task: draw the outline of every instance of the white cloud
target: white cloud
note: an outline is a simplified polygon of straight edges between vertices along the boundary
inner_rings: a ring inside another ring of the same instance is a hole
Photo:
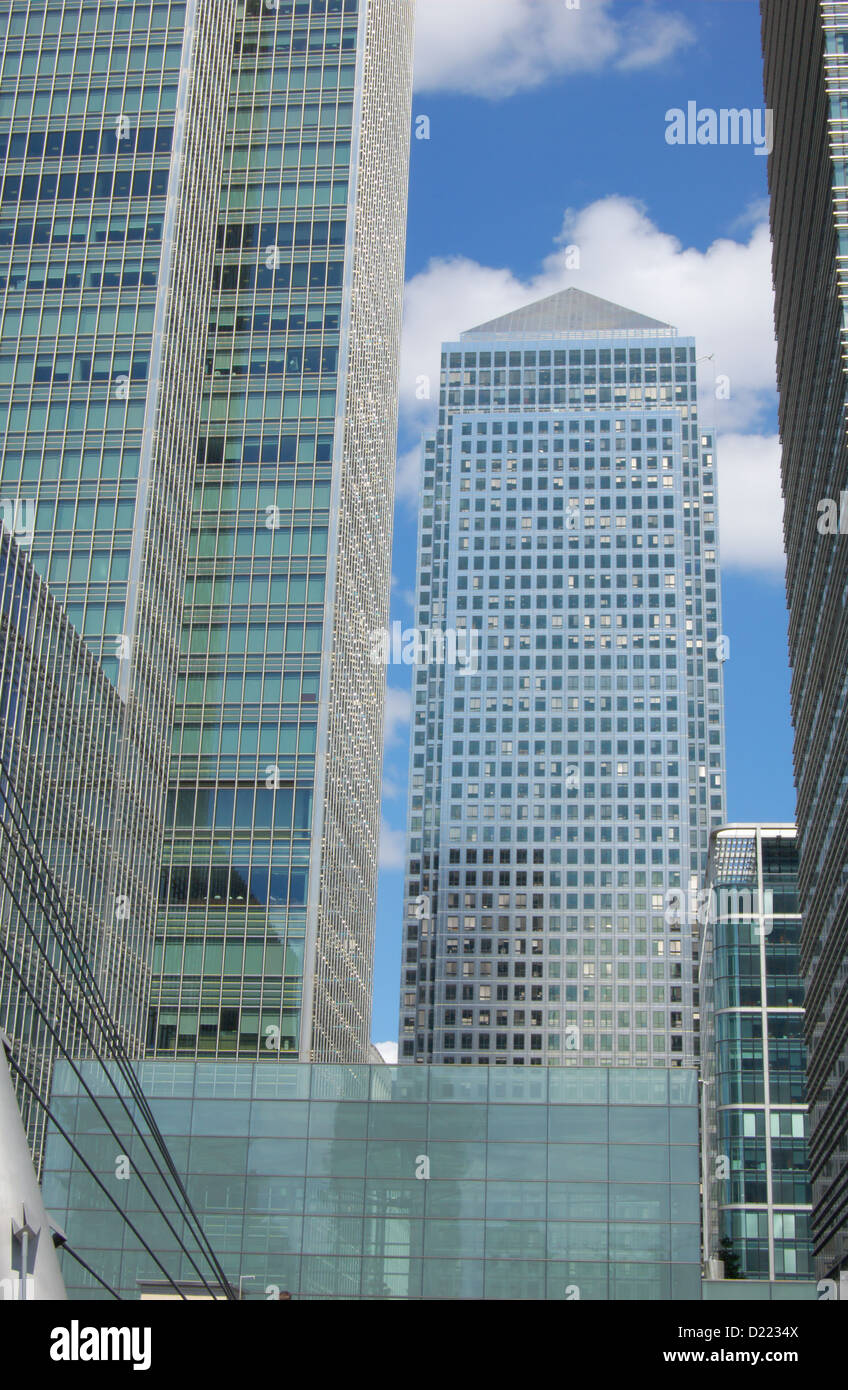
[[[723,566],[728,569],[770,572],[777,578],[782,575],[785,564],[783,544],[783,508],[780,477],[780,444],[778,436],[719,434],[717,449],[720,550]]]
[[[398,1043],[393,1041],[375,1043],[374,1045],[386,1064],[395,1065],[398,1061]]]
[[[417,503],[420,489],[421,469],[421,445],[419,444],[408,451],[398,456],[396,474],[396,499],[406,503]]]
[[[421,0],[417,7],[415,73],[418,91],[451,91],[496,99],[538,87],[559,75],[609,69],[632,70],[657,65],[694,40],[694,33],[681,14],[660,11],[646,3],[624,15],[613,10],[613,0],[580,0],[576,8],[564,0]]]
[[[621,49],[615,65],[623,71],[633,71],[658,65],[670,57],[679,49],[692,43],[695,38],[693,31],[681,15],[674,13],[660,13],[650,6],[632,14],[626,24],[617,26]]]
[[[727,429],[745,429],[762,426],[764,413],[774,407],[775,357],[770,235],[766,220],[759,221],[742,242],[726,237],[716,239],[705,251],[683,246],[678,239],[661,231],[635,202],[616,196],[595,202],[579,212],[567,214],[561,239],[579,246],[582,270],[568,274],[561,269],[565,251],[558,251],[545,262],[544,274],[667,322],[696,339],[699,358],[713,357],[712,363],[701,360],[700,385],[703,421]],[[729,377],[731,395],[711,413],[715,374]]]
[[[400,602],[403,606],[414,608],[415,604],[415,594],[409,587],[401,587],[401,582],[397,575],[392,574],[391,581],[392,602]]]
[[[753,199],[742,212],[730,224],[730,230],[734,232],[744,231],[759,223],[769,221],[770,211],[770,199],[766,196],[759,198]]]
[[[409,692],[388,686],[386,691],[385,714],[384,739],[386,746],[399,741],[406,726],[409,722],[411,714],[411,696]]]
[[[382,783],[382,795],[385,800],[393,800],[398,798],[405,792],[405,785],[399,781],[394,777],[384,775]]]
[[[415,382],[423,374],[438,382],[441,342],[457,340],[463,331],[571,285],[673,325],[697,340],[702,423],[731,438],[734,459],[740,460],[741,475],[755,485],[755,462],[744,463],[745,451],[735,440],[742,435],[754,435],[750,457],[767,469],[761,444],[772,422],[775,403],[775,357],[770,239],[767,223],[761,217],[741,241],[722,236],[701,252],[659,229],[636,202],[613,195],[566,214],[556,248],[544,259],[538,275],[524,282],[506,268],[492,268],[464,258],[434,260],[407,284],[401,384],[404,421],[408,429],[432,427],[433,404],[417,399]],[[763,512],[761,540],[752,540],[747,550],[734,543],[732,525],[724,559],[729,566],[770,569],[781,563],[765,542],[773,524]],[[568,269],[566,248],[579,247],[580,270]],[[737,486],[731,477],[724,489],[733,498]],[[724,446],[719,438],[719,467]]]
[[[384,818],[381,823],[379,854],[379,869],[393,871],[403,869],[405,862],[406,835],[404,830],[393,829]]]
[[[465,258],[458,257],[449,260],[437,259],[430,262],[427,268],[409,281],[406,289],[401,368],[401,393],[405,416],[425,426],[431,422],[439,392],[441,342],[457,339],[461,332],[500,314],[520,306],[538,295],[532,285],[524,285],[506,269],[494,269]],[[417,496],[419,448],[414,448],[399,461],[399,492]],[[416,385],[423,375],[432,383],[430,400],[420,400]]]
[[[423,374],[438,382],[440,343],[457,339],[461,332],[571,285],[667,322],[696,337],[701,363],[702,406],[714,395],[714,375],[730,377],[730,399],[720,401],[721,417],[704,410],[704,422],[732,430],[762,426],[764,412],[774,406],[775,354],[769,229],[764,221],[758,222],[744,242],[720,237],[704,251],[685,247],[674,237],[660,230],[636,202],[613,195],[566,214],[557,248],[545,258],[540,273],[525,283],[506,268],[495,269],[464,258],[434,260],[407,284],[401,381],[405,420],[425,428],[432,420],[433,404],[418,400],[414,383]],[[574,245],[580,250],[580,270],[568,269],[567,256]]]

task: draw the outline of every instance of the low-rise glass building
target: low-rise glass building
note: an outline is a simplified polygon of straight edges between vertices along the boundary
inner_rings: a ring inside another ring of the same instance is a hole
[[[808,1166],[808,1116],[805,1098],[804,994],[800,965],[801,920],[797,895],[798,858],[794,825],[731,825],[712,833],[708,877],[709,897],[700,965],[706,1254],[719,1257],[721,1240],[730,1241],[744,1278],[776,1280],[813,1277],[810,1232],[811,1193]]]
[[[697,1080],[693,1069],[514,1068],[147,1061],[139,1066],[139,1079],[209,1237],[234,1288],[241,1282],[246,1297],[272,1299],[285,1289],[296,1298],[373,1299],[693,1300],[701,1297]],[[49,1133],[44,1198],[75,1250],[126,1299],[140,1296],[140,1284],[162,1276],[58,1133]],[[68,1065],[59,1065],[54,1078],[53,1106],[58,1120],[175,1278],[193,1277],[136,1176],[146,1172],[141,1144],[127,1136],[128,1177],[117,1179],[116,1144]],[[85,1062],[82,1072],[117,1128],[119,1105],[99,1067]],[[64,1262],[70,1298],[104,1296],[77,1263]]]

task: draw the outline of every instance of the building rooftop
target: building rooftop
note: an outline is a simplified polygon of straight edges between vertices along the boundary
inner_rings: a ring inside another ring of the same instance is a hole
[[[463,334],[461,338],[524,335],[531,336],[553,334],[629,331],[674,333],[674,329],[670,325],[572,287],[541,299],[476,327]]]

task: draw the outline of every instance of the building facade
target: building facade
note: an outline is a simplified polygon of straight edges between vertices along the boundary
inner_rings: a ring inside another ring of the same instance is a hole
[[[816,0],[800,7],[787,0],[762,0],[766,103],[774,111],[774,148],[769,160],[783,482],[795,775],[798,794],[799,896],[803,922],[801,961],[806,983],[806,1026],[814,1248],[820,1277],[848,1269],[848,1039],[848,801],[845,748],[848,737],[848,623],[844,601],[848,576],[848,551],[839,516],[848,480],[845,373],[848,233],[848,162],[848,5],[842,0]]]
[[[705,1257],[719,1256],[721,1239],[730,1240],[744,1278],[775,1280],[813,1277],[810,1225],[811,1196],[808,1163],[808,1115],[805,1100],[805,1067],[803,985],[800,970],[801,917],[798,910],[796,833],[793,825],[726,826],[712,834],[707,885],[711,895],[703,926],[703,950],[700,965],[701,1007]]]
[[[370,662],[367,634],[386,620],[388,609],[411,91],[412,0],[323,0],[314,4],[249,5],[238,25],[230,72],[224,169],[217,203],[217,237],[183,636],[185,672],[179,686],[173,739],[172,792],[164,856],[148,1042],[154,1055],[226,1055],[365,1060],[370,1033],[385,671]]]
[[[438,428],[424,448],[416,616],[422,645],[414,682],[400,1025],[400,1060],[525,1065],[691,1065],[696,1055],[698,925],[678,908],[706,870],[709,831],[724,814],[722,652],[714,444],[699,427],[694,342],[667,325],[572,288],[473,330],[443,348]]]
[[[0,435],[3,510],[36,567],[123,697],[119,776],[126,807],[117,822],[135,837],[121,847],[122,862],[145,864],[151,875],[121,888],[150,957],[157,890],[155,869],[162,829],[179,640],[202,367],[199,348],[211,278],[212,204],[223,133],[224,57],[231,42],[235,14],[229,0],[209,6],[112,4],[90,0],[65,6],[13,3],[2,6],[3,93],[0,99],[0,144],[4,165],[0,242],[0,373],[5,399]]]
[[[105,1039],[90,1006],[90,991],[73,978],[84,956],[125,1049],[138,1055],[144,1038],[147,943],[127,905],[135,876],[143,882],[150,869],[138,858],[128,865],[121,859],[121,845],[132,838],[133,825],[120,825],[126,810],[119,784],[123,714],[122,701],[97,661],[9,533],[0,528],[0,754],[3,790],[0,805],[0,1029],[8,1035],[15,1061],[41,1099],[49,1097],[52,1068],[61,1051],[91,1056],[91,1044],[102,1048]],[[42,1161],[45,1111],[25,1083],[17,1084],[18,1101],[36,1169]]]
[[[119,779],[127,802],[123,859],[153,865],[165,849],[161,879],[123,887],[146,942],[151,994],[145,1041],[154,1054],[364,1057],[369,1037],[385,672],[369,661],[368,635],[388,613],[400,317],[411,95],[412,0],[215,0],[212,5],[71,0],[61,5],[0,3],[3,47],[0,376],[8,406],[0,426],[2,503],[30,557],[123,697]]]
[[[344,1299],[672,1300],[700,1298],[697,1077],[691,1069],[550,1069],[359,1066],[145,1061],[138,1075],[171,1150],[182,1158],[189,1193],[235,1287],[241,1275],[247,1298],[273,1299],[284,1289],[297,1298]],[[126,1299],[139,1297],[139,1284],[159,1275],[59,1134],[50,1134],[44,1197],[77,1252]],[[92,1132],[92,1105],[70,1068],[59,1066],[54,1093],[68,1131],[97,1173],[114,1174],[114,1141]],[[154,1251],[173,1251],[173,1241],[133,1175],[126,1184],[126,1210]],[[70,1298],[103,1297],[101,1290],[77,1264],[62,1261]],[[96,1066],[86,1063],[84,1073],[96,1096],[104,1084]],[[127,1150],[134,1170],[146,1160],[138,1142]]]

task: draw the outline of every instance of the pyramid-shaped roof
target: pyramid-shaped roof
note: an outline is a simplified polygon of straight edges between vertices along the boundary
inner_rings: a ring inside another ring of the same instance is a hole
[[[671,330],[670,325],[572,287],[541,299],[472,329],[462,335],[464,339],[471,336],[514,335],[527,335],[557,333],[627,330]]]

